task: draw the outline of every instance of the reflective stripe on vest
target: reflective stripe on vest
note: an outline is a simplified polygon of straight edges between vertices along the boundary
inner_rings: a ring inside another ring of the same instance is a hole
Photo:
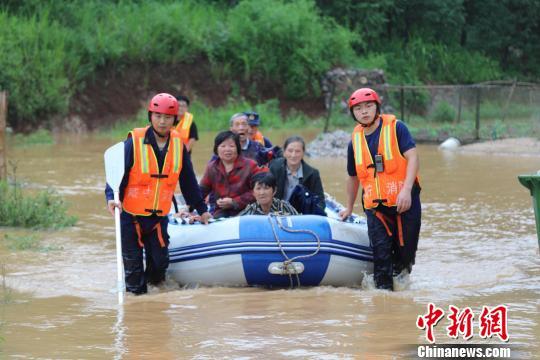
[[[123,208],[129,213],[133,215],[148,216],[154,214],[161,216],[165,216],[169,213],[172,200],[182,167],[183,145],[179,133],[173,130],[170,134],[167,152],[164,160],[162,172],[160,174],[157,159],[151,144],[144,144],[145,135],[149,127],[145,128],[136,128],[127,135],[133,139],[134,151],[134,163],[129,173],[128,183],[124,191]]]
[[[264,138],[263,134],[259,131],[257,129],[257,132],[253,135],[252,140],[258,142],[262,145],[264,146],[265,145]]]
[[[181,139],[184,144],[187,144],[189,140],[189,136],[190,130],[193,120],[193,116],[190,112],[186,112],[183,116],[176,128],[176,129],[180,134]]]
[[[397,120],[394,115],[389,115],[383,114],[381,119],[382,123],[381,133],[379,138],[378,153],[383,156],[384,171],[380,173],[376,173],[374,163],[365,137],[364,128],[358,124],[354,130],[352,136],[353,151],[357,176],[362,185],[364,205],[366,209],[374,208],[381,204],[385,206],[396,206],[397,196],[402,188],[406,177],[407,161],[400,152],[397,138],[396,129]]]

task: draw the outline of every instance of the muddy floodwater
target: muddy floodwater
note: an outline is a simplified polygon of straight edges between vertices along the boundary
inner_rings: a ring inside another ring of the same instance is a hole
[[[531,196],[517,181],[517,175],[540,171],[540,157],[483,153],[475,154],[443,152],[431,145],[419,145],[423,210],[422,228],[416,264],[408,282],[395,293],[374,290],[370,283],[359,289],[324,287],[287,290],[269,290],[254,288],[180,288],[170,281],[163,287],[150,289],[149,295],[127,298],[124,307],[117,307],[114,221],[105,209],[103,151],[116,141],[92,136],[73,138],[61,135],[55,145],[10,149],[9,159],[17,162],[17,180],[27,189],[55,188],[70,203],[70,211],[80,219],[75,227],[57,231],[43,231],[38,234],[46,251],[12,251],[0,243],[1,284],[0,311],[0,358],[35,359],[143,359],[216,359],[231,358],[254,359],[288,359],[409,358],[416,354],[416,344],[427,344],[425,331],[416,327],[417,316],[426,314],[429,302],[448,313],[450,304],[462,309],[470,307],[474,314],[473,337],[468,341],[448,337],[445,331],[451,320],[443,318],[434,329],[436,344],[453,343],[501,344],[511,347],[513,358],[538,358],[540,351],[540,261]],[[320,170],[325,190],[345,202],[346,159],[327,158],[311,159],[307,162]],[[483,306],[493,308],[499,305],[507,306],[509,342],[503,344],[497,336],[487,339],[480,338],[478,322]],[[199,177],[211,153],[213,134],[204,134],[194,150],[194,166]],[[0,239],[6,234],[28,234],[20,229],[0,228]],[[282,143],[286,132],[267,133],[277,143]],[[302,134],[310,141],[315,132]]]

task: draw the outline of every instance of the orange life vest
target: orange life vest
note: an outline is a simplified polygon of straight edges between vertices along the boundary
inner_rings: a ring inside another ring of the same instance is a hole
[[[193,116],[190,112],[186,112],[183,116],[178,125],[177,125],[175,130],[179,132],[183,143],[186,144],[188,143],[190,130],[193,120]]]
[[[127,135],[133,139],[134,163],[129,173],[128,183],[124,191],[123,206],[124,210],[133,215],[148,216],[155,214],[159,216],[165,216],[169,213],[173,195],[178,181],[182,166],[183,145],[179,133],[174,130],[170,132],[168,148],[161,173],[159,169],[157,158],[150,144],[144,144],[145,135],[149,127],[144,128],[136,128]]]
[[[363,194],[364,208],[369,209],[374,208],[381,204],[389,207],[396,206],[397,202],[397,197],[403,186],[407,170],[407,161],[400,152],[396,131],[396,127],[397,121],[394,115],[382,114],[382,126],[379,139],[378,154],[382,155],[384,167],[383,172],[376,172],[375,165],[370,152],[365,136],[364,129],[361,125],[357,125],[352,134],[352,140],[357,177],[361,183],[363,190]]]
[[[258,130],[257,131],[254,135],[253,134],[252,140],[258,142],[262,145],[264,146],[265,144],[264,138],[262,133]]]

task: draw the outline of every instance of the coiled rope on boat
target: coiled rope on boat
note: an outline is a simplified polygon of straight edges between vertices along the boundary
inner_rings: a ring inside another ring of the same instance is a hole
[[[292,263],[297,260],[309,258],[317,255],[320,250],[321,242],[319,237],[314,231],[307,229],[293,229],[283,226],[282,220],[285,216],[268,213],[268,220],[270,223],[274,237],[276,241],[281,252],[285,259],[283,262],[283,268],[289,277],[290,284],[290,288],[294,288],[292,277],[292,275],[295,275],[298,287],[302,286],[301,285],[299,275]],[[299,255],[292,258],[289,258],[285,251],[277,233],[275,229],[273,218],[275,218],[275,222],[281,230],[291,233],[305,233],[313,236],[316,240],[317,246],[314,252],[310,254]]]

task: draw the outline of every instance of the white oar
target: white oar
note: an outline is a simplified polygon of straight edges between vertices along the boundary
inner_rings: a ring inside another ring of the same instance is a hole
[[[106,150],[104,155],[105,163],[106,182],[112,189],[114,193],[114,202],[119,203],[119,187],[124,175],[124,143],[120,142]],[[122,304],[124,300],[124,281],[122,257],[121,230],[120,225],[120,211],[118,207],[115,207],[115,219],[116,241],[117,274],[117,287],[119,304]]]

